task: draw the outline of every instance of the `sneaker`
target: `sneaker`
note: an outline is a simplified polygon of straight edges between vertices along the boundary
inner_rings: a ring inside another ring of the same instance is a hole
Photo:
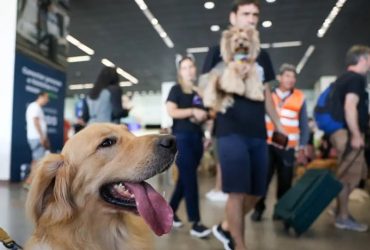
[[[209,236],[211,233],[211,229],[210,229],[206,227],[200,223],[199,222],[195,222],[193,225],[191,231],[190,229],[190,234],[193,236],[200,238],[203,238]]]
[[[175,228],[179,228],[183,226],[183,224],[181,220],[179,219],[177,215],[174,215],[173,223],[173,227]]]
[[[226,202],[228,198],[228,196],[227,194],[222,192],[223,191],[217,191],[213,189],[206,194],[206,198],[211,201],[222,202]]]
[[[365,224],[358,223],[356,220],[349,218],[345,219],[336,219],[335,223],[335,227],[339,229],[355,231],[360,232],[365,232],[368,230],[368,226]]]
[[[255,209],[251,216],[251,220],[255,222],[260,222],[262,220],[262,216],[263,212],[256,210]]]
[[[220,224],[212,227],[212,232],[215,237],[223,244],[225,250],[234,250],[234,243],[232,238],[230,232],[227,231],[222,229],[221,224]]]

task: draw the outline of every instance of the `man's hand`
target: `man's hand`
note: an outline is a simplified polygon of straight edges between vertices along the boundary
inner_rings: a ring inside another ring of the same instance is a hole
[[[46,137],[42,137],[41,140],[41,144],[45,149],[49,149],[50,148],[50,144],[48,138]]]
[[[307,163],[307,158],[305,153],[305,149],[303,148],[302,148],[298,150],[297,155],[297,163],[299,164],[306,165]]]
[[[365,146],[364,138],[360,135],[352,135],[351,140],[351,147],[354,149],[360,149]]]

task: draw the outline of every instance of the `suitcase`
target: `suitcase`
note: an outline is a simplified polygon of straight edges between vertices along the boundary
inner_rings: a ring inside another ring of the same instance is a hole
[[[342,188],[342,184],[334,177],[330,170],[320,169],[312,169],[307,171],[287,193],[283,195],[276,205],[275,207],[274,216],[281,218],[287,231],[291,228],[293,228],[297,236],[299,236],[306,231],[329,204],[338,195]]]

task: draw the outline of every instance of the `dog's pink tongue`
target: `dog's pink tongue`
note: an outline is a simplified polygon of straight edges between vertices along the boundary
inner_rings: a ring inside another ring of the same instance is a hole
[[[125,183],[125,184],[135,196],[136,204],[139,214],[143,217],[146,222],[157,235],[160,236],[167,233],[171,230],[173,221],[173,213],[172,209],[168,204],[164,198],[149,184],[145,182],[140,183]]]

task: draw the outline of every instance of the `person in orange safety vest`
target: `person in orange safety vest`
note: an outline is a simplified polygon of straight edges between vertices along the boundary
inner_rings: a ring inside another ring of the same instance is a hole
[[[292,183],[294,166],[296,153],[297,153],[297,161],[304,163],[305,159],[304,149],[308,142],[309,138],[309,132],[307,112],[305,98],[303,92],[295,88],[296,80],[296,70],[293,65],[283,64],[280,69],[279,74],[277,78],[279,82],[278,87],[273,90],[272,95],[274,105],[279,116],[284,129],[288,136],[288,143],[285,149],[276,146],[272,144],[272,136],[275,129],[273,124],[267,115],[266,120],[267,134],[269,146],[269,165],[268,182],[268,186],[276,170],[277,174],[277,198],[280,199],[290,188]],[[265,209],[265,198],[261,198],[261,200],[256,204],[255,209],[251,217],[253,221],[261,221],[263,213]],[[275,217],[273,219],[280,219]]]

